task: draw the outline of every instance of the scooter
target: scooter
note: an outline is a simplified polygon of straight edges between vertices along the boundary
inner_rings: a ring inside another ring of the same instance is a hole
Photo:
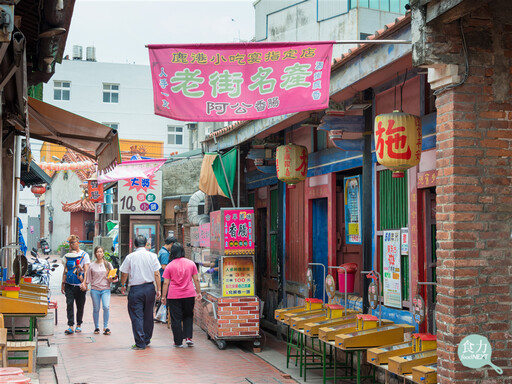
[[[46,238],[40,238],[40,241],[41,249],[44,255],[49,255],[51,251],[51,250],[47,241]]]
[[[28,277],[32,277],[32,282],[49,286],[51,274],[60,264],[56,264],[56,259],[51,261],[51,265],[49,261],[49,256],[45,258],[40,258],[37,253],[37,249],[33,248],[31,251],[31,255],[33,260],[29,260],[27,271],[25,275]]]

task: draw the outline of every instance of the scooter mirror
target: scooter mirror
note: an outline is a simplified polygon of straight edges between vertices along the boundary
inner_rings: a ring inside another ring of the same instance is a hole
[[[31,254],[32,256],[37,258],[37,252],[33,250],[32,249]]]
[[[37,248],[33,247],[32,249],[32,253],[33,252],[37,253]]]
[[[54,268],[57,268],[61,265],[57,264],[52,264],[53,269]]]

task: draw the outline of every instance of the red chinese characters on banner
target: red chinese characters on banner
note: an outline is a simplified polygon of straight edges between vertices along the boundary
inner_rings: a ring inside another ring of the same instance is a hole
[[[99,183],[95,180],[89,180],[88,183],[88,191],[89,199],[94,202],[103,202],[104,197],[103,184],[97,184]]]
[[[420,119],[416,116],[400,112],[395,112],[388,114],[384,114],[376,116],[375,121],[375,145],[377,161],[381,164],[393,171],[393,177],[403,177],[403,172],[419,163],[421,156],[421,152],[422,136]]]

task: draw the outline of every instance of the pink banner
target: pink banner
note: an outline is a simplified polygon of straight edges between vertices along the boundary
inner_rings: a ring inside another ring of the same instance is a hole
[[[187,121],[234,121],[259,119],[307,110],[325,109],[328,105],[332,46],[333,42],[275,42],[269,43],[213,44],[181,45],[148,45],[149,50],[155,105],[155,114],[173,119]]]
[[[166,159],[146,159],[142,160],[126,161],[120,164],[117,164],[113,170],[103,174],[98,174],[97,181],[99,185],[104,183],[135,178],[140,178],[147,179],[155,173],[166,161]]]

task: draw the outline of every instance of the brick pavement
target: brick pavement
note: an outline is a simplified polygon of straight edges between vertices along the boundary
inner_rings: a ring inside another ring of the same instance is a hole
[[[59,363],[55,368],[58,384],[71,383],[163,383],[277,383],[288,384],[297,382],[254,354],[229,343],[225,350],[219,350],[200,328],[194,327],[194,341],[197,346],[190,348],[176,349],[172,347],[172,334],[165,324],[156,324],[151,346],[143,351],[134,351],[129,348],[134,342],[126,306],[127,302],[126,296],[112,295],[109,326],[113,334],[109,336],[93,334],[94,326],[92,320],[92,302],[88,293],[82,334],[66,335],[65,297],[54,287],[53,299],[58,301],[59,323],[55,328],[53,340],[59,351]],[[40,384],[53,383],[48,379],[44,380],[40,375]],[[57,273],[53,277],[61,275]]]

